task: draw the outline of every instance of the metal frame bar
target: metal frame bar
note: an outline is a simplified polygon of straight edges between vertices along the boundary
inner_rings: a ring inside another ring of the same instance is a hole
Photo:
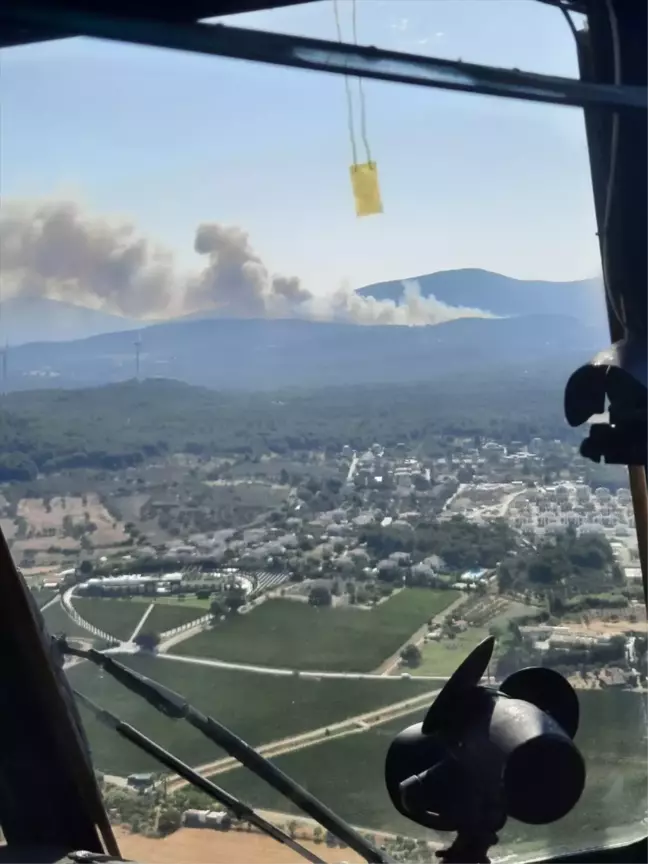
[[[27,0],[16,7],[3,9],[0,18],[15,24],[58,30],[64,35],[74,32],[84,36],[224,57],[411,85],[544,103],[622,111],[648,108],[647,88],[595,83],[428,57],[303,37],[271,33],[217,24],[185,24],[73,11],[59,3],[44,4]]]

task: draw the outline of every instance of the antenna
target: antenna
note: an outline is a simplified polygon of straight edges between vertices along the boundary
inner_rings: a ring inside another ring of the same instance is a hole
[[[2,386],[2,393],[3,395],[7,393],[8,364],[8,339],[2,352],[1,366]]]
[[[138,331],[137,338],[134,343],[135,351],[136,380],[139,381],[141,380],[140,373],[140,368],[141,348],[142,344],[141,333]]]

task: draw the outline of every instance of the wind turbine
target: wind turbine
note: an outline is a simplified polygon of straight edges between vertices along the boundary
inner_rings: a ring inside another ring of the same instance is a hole
[[[136,380],[141,381],[140,374],[141,348],[142,344],[141,333],[138,331],[137,338],[134,343],[135,351]]]

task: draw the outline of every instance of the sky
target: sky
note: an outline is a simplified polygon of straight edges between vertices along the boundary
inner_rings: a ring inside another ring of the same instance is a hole
[[[76,39],[5,50],[0,56],[0,190],[4,201],[41,198],[78,200],[89,214],[129,220],[142,234],[172,252],[178,272],[196,271],[206,263],[193,249],[198,224],[213,222],[242,229],[270,272],[297,277],[314,295],[447,269],[477,266],[518,278],[568,280],[597,276],[600,267],[583,118],[581,110],[369,81],[364,83],[368,140],[379,174],[385,213],[358,220],[355,214],[349,176],[351,153],[343,77],[92,40]],[[578,75],[574,39],[559,11],[534,0],[356,0],[358,42],[392,49],[570,77]],[[334,3],[324,0],[303,6],[229,17],[228,24],[336,40]],[[351,41],[352,1],[338,0],[343,39]],[[359,121],[357,82],[351,80],[357,129]],[[358,151],[364,161],[364,148],[358,134]]]

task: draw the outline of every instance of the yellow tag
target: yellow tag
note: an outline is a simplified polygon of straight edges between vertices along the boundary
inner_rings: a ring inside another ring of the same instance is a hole
[[[351,179],[357,216],[360,217],[382,213],[383,208],[378,180],[377,167],[375,161],[362,164],[355,164],[350,167]]]

